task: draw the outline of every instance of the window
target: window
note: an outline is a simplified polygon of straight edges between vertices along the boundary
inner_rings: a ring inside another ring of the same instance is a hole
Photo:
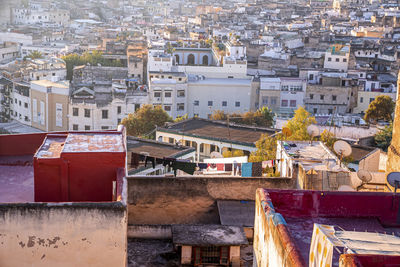
[[[110,128],[107,126],[101,126],[101,129],[104,130],[108,130]]]
[[[282,108],[283,107],[287,107],[288,105],[288,100],[282,100],[281,103]]]
[[[336,62],[339,62],[339,58],[336,58]]]
[[[195,100],[194,102],[194,106],[199,106],[199,100]]]
[[[28,108],[28,103],[25,102],[24,105],[25,108]]]
[[[119,117],[117,120],[117,121],[118,126],[121,122],[121,119]]]
[[[287,86],[282,86],[281,89],[283,91],[288,91],[289,89],[289,87]]]
[[[320,100],[324,100],[324,95],[320,95]]]
[[[14,102],[16,105],[18,101],[15,97]]]
[[[336,101],[337,100],[337,96],[336,95],[332,95],[332,101]]]
[[[310,74],[309,76],[309,80],[313,80],[314,78],[314,74]]]
[[[213,101],[208,101],[208,106],[213,106]]]
[[[313,111],[314,114],[318,113],[317,112],[317,108],[314,108]]]
[[[91,114],[90,109],[84,109],[84,117],[89,118],[90,118],[90,112]]]
[[[78,130],[78,125],[77,124],[73,124],[73,130],[76,131]]]
[[[21,101],[19,101],[19,106],[21,106]]]
[[[332,58],[329,57],[328,60],[329,62],[332,61]]]
[[[184,109],[184,103],[178,103],[177,106],[177,111],[183,111]]]
[[[270,101],[271,99],[271,105],[277,105],[277,97],[271,97]]]
[[[372,90],[375,89],[375,83],[371,83],[371,88]]]
[[[268,103],[268,96],[263,96],[262,99],[262,105],[267,105]]]
[[[175,142],[174,138],[169,138],[168,141],[169,143],[174,144]]]
[[[363,77],[363,73],[360,73],[359,77],[360,76],[361,79]]]
[[[347,59],[345,58],[344,57],[343,62],[347,62]]]
[[[108,110],[102,110],[102,119],[108,119]]]
[[[165,92],[164,94],[165,98],[170,98],[172,94],[170,93],[172,92]]]
[[[222,106],[225,107],[227,106],[227,101],[222,101]]]
[[[235,103],[235,107],[240,107],[240,101],[236,101]]]
[[[310,94],[310,99],[313,99],[313,94]]]
[[[156,98],[160,98],[161,96],[161,92],[154,92],[154,97]]]
[[[90,126],[86,125],[85,126],[85,131],[90,130]]]
[[[296,100],[290,100],[290,107],[296,107]]]
[[[328,109],[328,114],[332,114],[333,113],[333,109]]]
[[[360,97],[360,103],[363,103],[363,97]]]
[[[122,110],[121,106],[117,106],[117,114],[121,114]]]
[[[79,116],[79,108],[73,108],[73,116]]]
[[[166,105],[165,107],[164,105],[164,110],[167,111],[171,111],[171,106],[170,105]]]
[[[185,97],[185,91],[183,90],[178,90],[177,92],[177,96],[180,97]]]

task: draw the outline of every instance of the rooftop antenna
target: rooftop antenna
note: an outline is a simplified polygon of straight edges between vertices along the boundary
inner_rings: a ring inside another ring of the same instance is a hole
[[[350,145],[346,142],[342,140],[339,140],[335,142],[333,146],[334,151],[340,156],[340,167],[343,157],[347,157],[347,156],[351,155],[352,151],[352,149]]]
[[[398,188],[400,188],[400,172],[392,172],[387,175],[387,181],[391,186],[395,188],[394,191],[395,194]]]
[[[371,173],[369,171],[365,170],[359,170],[357,173],[358,178],[362,181],[362,183],[361,185],[357,187],[357,191],[364,185],[370,182],[372,179],[373,178]]]
[[[307,132],[310,136],[311,138],[310,143],[311,145],[314,137],[319,135],[319,128],[315,125],[309,125],[307,128]]]

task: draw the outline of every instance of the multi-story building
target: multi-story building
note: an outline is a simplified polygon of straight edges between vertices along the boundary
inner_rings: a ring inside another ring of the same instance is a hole
[[[31,114],[31,91],[30,84],[26,82],[13,82],[13,88],[12,93],[10,98],[11,104],[10,108],[11,118],[20,122],[27,125],[31,125],[31,119],[32,121]]]
[[[317,84],[307,84],[307,93],[304,101],[307,110],[314,114],[338,114],[342,115],[348,113],[353,113],[357,103],[358,92],[360,87],[355,80],[348,78],[323,76],[321,82]]]
[[[67,117],[69,101],[69,83],[65,81],[61,82],[52,82],[47,80],[31,81],[31,93],[30,97],[31,101],[32,123],[30,124],[34,127],[44,131],[64,131],[68,129],[68,115]]]
[[[48,10],[40,8],[29,8],[12,8],[12,24],[22,24],[26,25],[40,23],[52,23],[60,25],[65,25],[69,23],[70,19],[70,12],[67,10],[58,9],[56,10]]]
[[[10,96],[12,93],[12,89],[13,85],[12,81],[3,77],[1,78],[0,79],[0,122],[7,122],[10,120],[11,116],[10,111],[10,107],[12,100]]]
[[[1,44],[0,45],[0,64],[2,64],[10,62],[13,60],[15,60],[19,55],[19,46],[17,43],[9,42],[5,42]]]
[[[331,69],[343,71],[347,71],[348,69],[350,53],[350,46],[348,45],[342,45],[334,44],[336,45],[331,45],[325,53],[324,68],[329,69]]]

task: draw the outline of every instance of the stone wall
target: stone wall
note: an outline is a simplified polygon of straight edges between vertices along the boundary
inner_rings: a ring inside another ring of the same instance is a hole
[[[0,263],[1,267],[28,266],[121,266],[126,266],[127,238],[126,240],[127,229],[126,206],[120,202],[112,203],[71,203],[55,204],[35,203],[13,204],[0,204]]]
[[[161,177],[136,177],[132,176],[127,178],[128,184],[128,202],[129,224],[172,224],[219,223],[218,209],[216,204],[216,200],[255,200],[255,193],[257,188],[286,189],[295,188],[295,180],[288,178],[252,178],[230,177],[179,177],[175,178]]]

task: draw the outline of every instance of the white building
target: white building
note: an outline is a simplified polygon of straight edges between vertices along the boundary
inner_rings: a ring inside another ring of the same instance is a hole
[[[247,57],[246,52],[246,47],[242,45],[242,44],[238,42],[229,41],[225,43],[226,51],[226,56],[230,57],[234,59],[244,59]]]
[[[163,109],[173,118],[179,117],[184,115],[188,113],[187,108],[187,90],[188,86],[186,74],[178,72],[166,72],[150,72],[149,95],[150,103],[154,105],[162,105]]]
[[[0,64],[7,63],[11,62],[11,61],[16,59],[19,55],[19,45],[16,43],[5,42],[1,44],[0,45]]]
[[[324,64],[324,68],[329,69],[333,69],[342,71],[346,71],[348,70],[350,51],[350,46],[348,45],[333,45],[328,48],[328,49],[325,54]]]
[[[41,23],[52,23],[60,25],[65,25],[69,23],[70,19],[70,14],[68,10],[63,10],[59,9],[53,10],[47,10],[40,8],[12,8],[12,24],[21,24],[25,25]]]
[[[10,114],[11,112],[11,118],[29,126],[31,125],[31,101],[30,97],[31,91],[29,83],[21,82],[15,82],[13,86],[13,90],[11,96],[11,109]]]
[[[221,110],[227,113],[243,113],[251,110],[251,92],[252,88],[251,83],[251,79],[214,78],[206,78],[203,76],[197,76],[192,79],[190,77],[188,84],[188,91],[187,104],[189,117],[197,116],[201,118],[209,118],[215,110]]]

